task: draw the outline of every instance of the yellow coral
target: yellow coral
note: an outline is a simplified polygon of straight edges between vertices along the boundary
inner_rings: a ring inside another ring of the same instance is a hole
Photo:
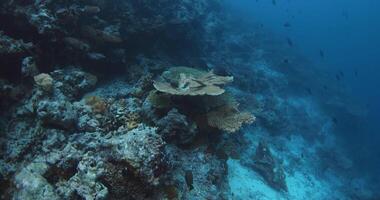
[[[203,71],[192,68],[186,67],[173,67],[163,73],[160,79],[156,80],[153,85],[158,91],[175,95],[187,95],[191,96],[202,95],[207,95],[216,96],[224,93],[226,91],[219,86],[232,82],[234,77],[228,76],[221,76],[215,75],[212,71],[208,72]]]
[[[207,114],[207,118],[209,126],[223,130],[230,133],[233,133],[239,130],[243,124],[250,124],[254,122],[255,121],[255,117],[251,114],[247,112],[239,112],[236,108],[228,106],[223,106],[213,111],[212,111]]]
[[[50,75],[45,73],[41,73],[41,74],[34,76],[34,80],[37,86],[38,86],[44,90],[45,91],[51,91],[53,87],[53,79]]]

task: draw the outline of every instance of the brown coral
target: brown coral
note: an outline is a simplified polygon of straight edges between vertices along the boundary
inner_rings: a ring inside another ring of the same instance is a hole
[[[93,112],[96,113],[105,113],[108,107],[107,103],[101,98],[96,96],[88,96],[86,97],[85,98],[85,103],[90,106]]]
[[[153,85],[158,91],[175,95],[187,95],[191,96],[202,95],[208,95],[215,96],[223,94],[225,91],[221,86],[233,81],[233,77],[229,76],[221,76],[215,75],[212,71],[208,72],[203,71],[192,68],[186,67],[173,67],[163,73],[160,79],[156,80]]]
[[[212,111],[207,114],[207,118],[209,126],[225,131],[229,133],[233,133],[237,131],[241,128],[243,124],[250,124],[254,122],[255,121],[255,117],[251,114],[247,112],[240,112],[234,107],[227,106],[223,106],[219,108]]]
[[[141,123],[140,116],[138,113],[130,113],[127,115],[126,122],[126,126],[128,130],[131,130],[137,128],[140,123]]]

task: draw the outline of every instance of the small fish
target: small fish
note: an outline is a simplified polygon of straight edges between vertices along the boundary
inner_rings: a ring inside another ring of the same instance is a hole
[[[340,79],[342,78],[338,75],[340,74],[336,74],[335,76],[338,81],[342,80]]]
[[[342,77],[344,77],[344,72],[343,71],[339,71],[339,75]]]
[[[287,28],[291,27],[291,24],[289,22],[285,22],[283,26]]]
[[[354,73],[354,74],[357,78],[358,76],[358,72],[355,68]]]
[[[324,90],[327,90],[328,88],[325,84],[323,87]]]
[[[82,13],[83,12],[87,14],[96,14],[100,12],[101,11],[99,7],[95,6],[86,6],[82,9]]]
[[[287,41],[288,45],[292,47],[293,45],[293,44],[292,40],[288,37],[287,36]]]
[[[311,88],[306,88],[306,92],[307,91],[309,95],[313,95]]]
[[[338,122],[337,118],[333,117],[332,116],[332,120],[334,124],[338,124]]]
[[[192,190],[194,188],[193,185],[193,174],[191,170],[186,170],[185,173],[185,180],[189,190]]]
[[[347,21],[349,18],[349,16],[347,11],[342,11],[342,15]]]
[[[272,4],[275,5],[277,4],[276,0],[272,0]]]
[[[107,57],[103,54],[95,52],[91,52],[87,54],[88,57],[93,60],[101,60],[106,58]]]
[[[325,55],[323,50],[320,50],[319,53],[320,57],[323,58],[324,58]]]
[[[289,61],[286,57],[284,60],[283,58],[283,63],[284,63],[288,64],[289,62]]]

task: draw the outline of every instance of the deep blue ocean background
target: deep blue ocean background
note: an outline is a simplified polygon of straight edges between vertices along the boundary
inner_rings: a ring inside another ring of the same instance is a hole
[[[331,81],[326,83],[318,82],[318,78],[311,80],[317,86],[327,85],[341,87],[352,99],[347,107],[359,105],[367,113],[359,118],[351,118],[342,113],[337,113],[337,120],[341,119],[337,133],[342,141],[357,161],[355,166],[364,172],[369,172],[375,175],[380,173],[380,93],[380,36],[380,20],[379,12],[380,2],[375,0],[365,0],[361,1],[353,0],[311,0],[307,1],[301,0],[279,0],[267,1],[259,0],[255,1],[245,0],[227,2],[232,10],[244,20],[259,23],[262,28],[273,37],[286,43],[288,38],[293,42],[289,50],[307,59],[310,63],[304,68],[314,68],[330,77]],[[320,93],[313,94],[322,101],[325,97]],[[336,80],[336,74],[345,73],[340,80]],[[312,83],[304,83],[307,85]]]

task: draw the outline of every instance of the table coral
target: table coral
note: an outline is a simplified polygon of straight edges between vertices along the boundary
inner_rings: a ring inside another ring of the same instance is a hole
[[[153,85],[158,91],[175,95],[187,95],[192,96],[203,95],[207,95],[216,96],[224,93],[225,91],[221,86],[233,81],[233,77],[229,76],[221,76],[215,75],[212,71],[208,72],[202,71],[194,68],[184,67],[172,67],[163,73],[160,79],[156,80]]]

